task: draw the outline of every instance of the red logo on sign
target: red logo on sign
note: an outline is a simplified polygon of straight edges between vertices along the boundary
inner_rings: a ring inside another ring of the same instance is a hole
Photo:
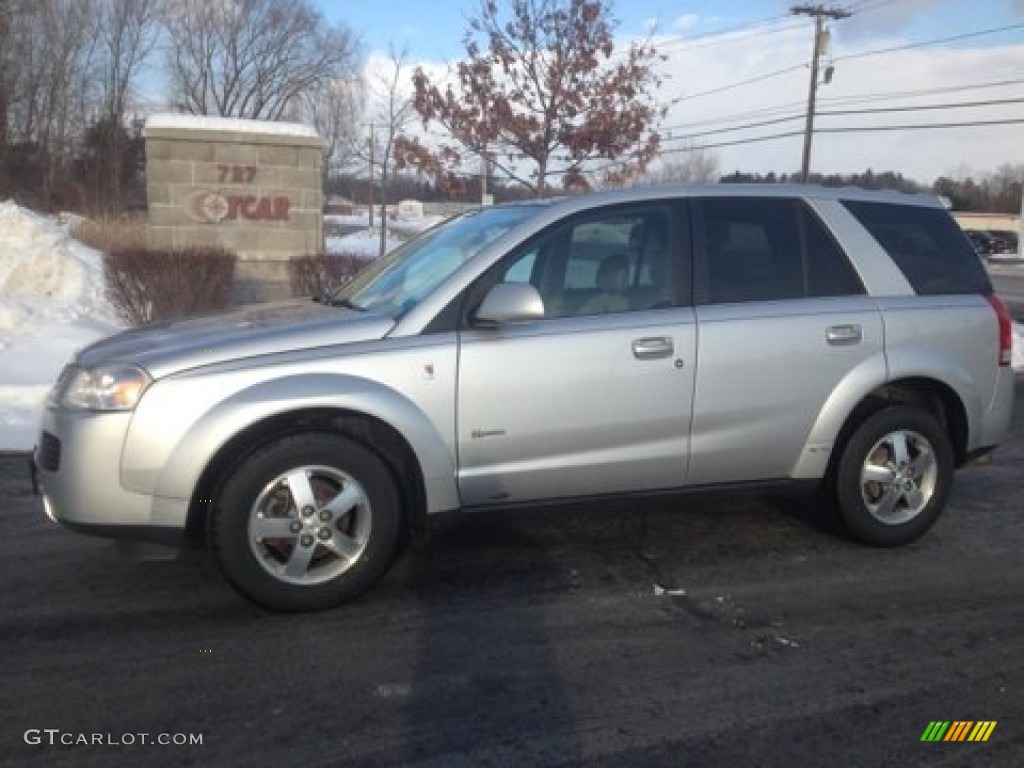
[[[240,219],[255,221],[289,221],[290,200],[283,196],[275,196],[233,195],[225,196],[205,190],[200,190],[188,196],[185,202],[185,213],[194,220],[206,223],[218,223],[222,221]]]
[[[240,217],[247,220],[266,220],[270,221],[279,220],[287,221],[289,217],[290,200],[284,196],[270,197],[264,197],[231,195],[226,197],[228,204],[227,220],[234,220]]]

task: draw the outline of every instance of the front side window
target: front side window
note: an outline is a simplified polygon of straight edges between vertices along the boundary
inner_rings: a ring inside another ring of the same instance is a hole
[[[358,310],[372,311],[399,317],[413,308],[459,268],[489,244],[537,212],[538,206],[521,205],[475,210],[427,231],[378,261],[346,287],[337,299],[345,305]]]
[[[796,200],[781,198],[710,198],[697,201],[696,209],[703,246],[699,263],[698,302],[708,304],[787,300],[813,297],[863,294],[863,286],[842,252],[821,223],[804,204]]]
[[[502,282],[529,282],[537,288],[544,302],[546,318],[587,316],[668,307],[674,304],[670,209],[665,205],[623,209],[619,208],[586,215],[556,226],[526,245],[511,257],[499,278]]]

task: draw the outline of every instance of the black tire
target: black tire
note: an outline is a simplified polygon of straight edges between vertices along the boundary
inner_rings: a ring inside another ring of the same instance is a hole
[[[834,479],[834,503],[846,527],[853,537],[864,544],[883,547],[899,546],[915,540],[925,533],[936,521],[946,504],[951,490],[954,467],[953,451],[949,436],[933,415],[919,407],[899,405],[884,408],[868,417],[858,426],[842,449]],[[885,466],[892,466],[892,483],[862,482],[862,472],[870,457],[872,467],[878,466],[883,456]],[[902,472],[893,459],[894,442],[888,438],[903,435],[902,442],[910,463]],[[919,468],[931,464],[934,468],[916,479],[912,476]],[[887,511],[886,503],[890,500],[890,493],[899,500],[892,509]],[[929,450],[935,461],[916,460]],[[910,485],[922,495],[914,496]],[[876,502],[874,513],[871,502]]]
[[[253,452],[233,472],[219,495],[213,525],[213,540],[219,563],[227,579],[243,596],[270,610],[289,612],[328,610],[358,597],[383,575],[393,560],[402,527],[400,497],[392,475],[381,459],[364,445],[345,437],[323,433],[311,433],[284,437]],[[282,528],[282,534],[261,536],[270,524]],[[304,515],[295,500],[312,498],[314,502],[301,508],[312,513]],[[343,490],[361,501],[341,503]],[[334,517],[332,503],[350,508]],[[345,543],[346,556],[327,546],[340,548]],[[259,502],[261,510],[272,513],[259,515],[255,506]],[[332,520],[320,520],[325,511]],[[297,473],[281,481],[292,470]]]

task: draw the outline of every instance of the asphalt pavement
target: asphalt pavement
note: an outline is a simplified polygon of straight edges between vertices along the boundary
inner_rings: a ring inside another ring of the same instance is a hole
[[[209,557],[194,553],[169,562],[126,559],[111,543],[50,527],[41,520],[20,456],[0,457],[0,557],[3,687],[0,705],[3,765],[250,766],[412,765],[417,766],[1019,766],[1024,764],[1024,416],[1018,407],[1013,437],[990,464],[959,472],[951,504],[932,532],[913,545],[887,551],[850,543],[806,498],[707,495],[582,507],[452,516],[437,521],[426,538],[414,544],[377,588],[353,605],[318,615],[280,616],[257,610],[232,593]],[[986,743],[920,741],[931,721],[996,721]],[[200,737],[202,744],[151,744]]]

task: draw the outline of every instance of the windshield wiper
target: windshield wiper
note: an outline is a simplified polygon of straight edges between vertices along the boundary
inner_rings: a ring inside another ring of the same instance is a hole
[[[339,306],[356,311],[361,312],[367,311],[365,307],[353,303],[350,299],[346,298],[344,299],[330,299],[325,302],[332,306]]]

